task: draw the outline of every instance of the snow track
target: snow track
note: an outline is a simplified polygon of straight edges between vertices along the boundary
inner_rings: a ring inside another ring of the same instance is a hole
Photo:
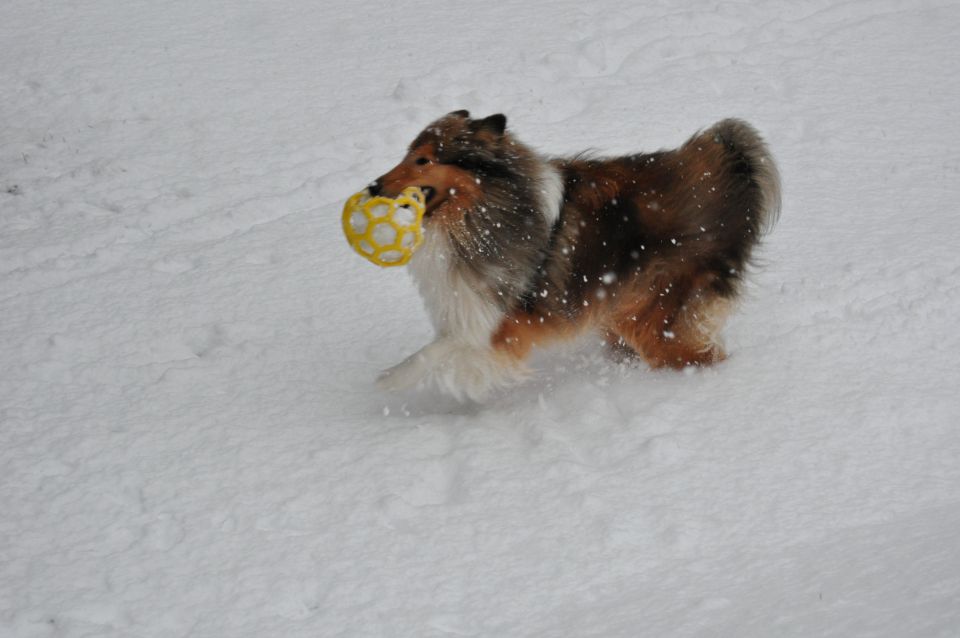
[[[709,3],[377,3],[58,2],[13,1],[0,22],[0,485],[0,637],[527,636],[960,636],[960,375],[956,363],[960,309],[960,131],[956,119],[960,7],[948,1]],[[590,148],[611,153],[671,147],[723,116],[744,117],[764,132],[784,174],[784,213],[764,245],[746,300],[725,331],[730,360],[690,375],[618,366],[604,360],[593,342],[536,356],[537,378],[483,406],[463,406],[426,394],[386,396],[373,388],[375,373],[424,345],[432,332],[407,273],[377,270],[351,253],[339,230],[339,210],[347,196],[397,161],[414,133],[437,115],[458,108],[508,114],[510,126],[533,147],[555,155]]]

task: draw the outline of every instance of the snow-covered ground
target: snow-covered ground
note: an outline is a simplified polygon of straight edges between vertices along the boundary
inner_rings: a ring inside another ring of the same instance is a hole
[[[960,636],[960,124],[960,6],[955,1],[599,2],[228,2],[224,0],[10,0],[0,16],[0,637],[617,636]],[[383,395],[372,378],[430,339],[427,317],[405,271],[378,270],[350,252],[338,225],[343,199],[398,161],[412,135],[435,116],[456,108],[506,113],[519,137],[545,152],[652,150],[673,145],[722,116],[743,116],[764,132],[781,165],[785,189],[783,216],[766,243],[747,300],[726,329],[730,361],[691,375],[614,366],[590,343],[536,357],[539,378],[482,406],[463,406],[429,394]]]

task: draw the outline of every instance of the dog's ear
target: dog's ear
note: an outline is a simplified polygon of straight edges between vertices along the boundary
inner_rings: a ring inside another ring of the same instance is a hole
[[[502,114],[494,114],[481,120],[475,121],[470,126],[477,132],[487,131],[499,136],[504,134],[506,126],[506,116]]]
[[[457,110],[449,113],[448,115],[453,115],[458,116],[463,118],[467,118],[471,117],[469,111],[465,110]]]

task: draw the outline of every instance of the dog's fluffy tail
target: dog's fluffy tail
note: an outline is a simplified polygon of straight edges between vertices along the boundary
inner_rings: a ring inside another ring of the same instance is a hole
[[[716,123],[702,134],[713,138],[724,145],[733,156],[750,181],[758,196],[760,209],[757,213],[760,231],[765,233],[771,229],[779,217],[781,206],[781,182],[778,168],[766,144],[761,136],[751,125],[740,119],[730,118]]]
[[[698,263],[713,276],[712,288],[726,299],[736,296],[745,268],[750,264],[753,251],[762,235],[773,226],[780,212],[781,196],[779,172],[772,156],[758,132],[748,124],[738,119],[726,119],[695,135],[677,151],[666,153],[664,160],[676,199],[670,203],[669,223],[660,227],[664,248],[679,257],[670,263]]]

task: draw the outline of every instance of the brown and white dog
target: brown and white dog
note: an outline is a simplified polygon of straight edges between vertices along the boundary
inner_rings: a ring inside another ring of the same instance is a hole
[[[483,400],[491,391],[523,378],[528,373],[524,361],[532,347],[575,336],[589,329],[599,330],[616,354],[639,357],[654,367],[704,366],[726,357],[717,336],[738,293],[753,248],[780,211],[780,188],[777,168],[761,136],[745,122],[727,118],[693,137],[678,149],[604,159],[588,157],[544,158],[507,133],[504,114],[473,120],[467,111],[455,111],[435,121],[415,138],[402,162],[368,186],[373,195],[397,196],[404,187],[420,186],[427,194],[423,244],[409,264],[437,332],[435,340],[379,377],[379,386],[390,391],[422,385],[433,386],[459,399]]]

